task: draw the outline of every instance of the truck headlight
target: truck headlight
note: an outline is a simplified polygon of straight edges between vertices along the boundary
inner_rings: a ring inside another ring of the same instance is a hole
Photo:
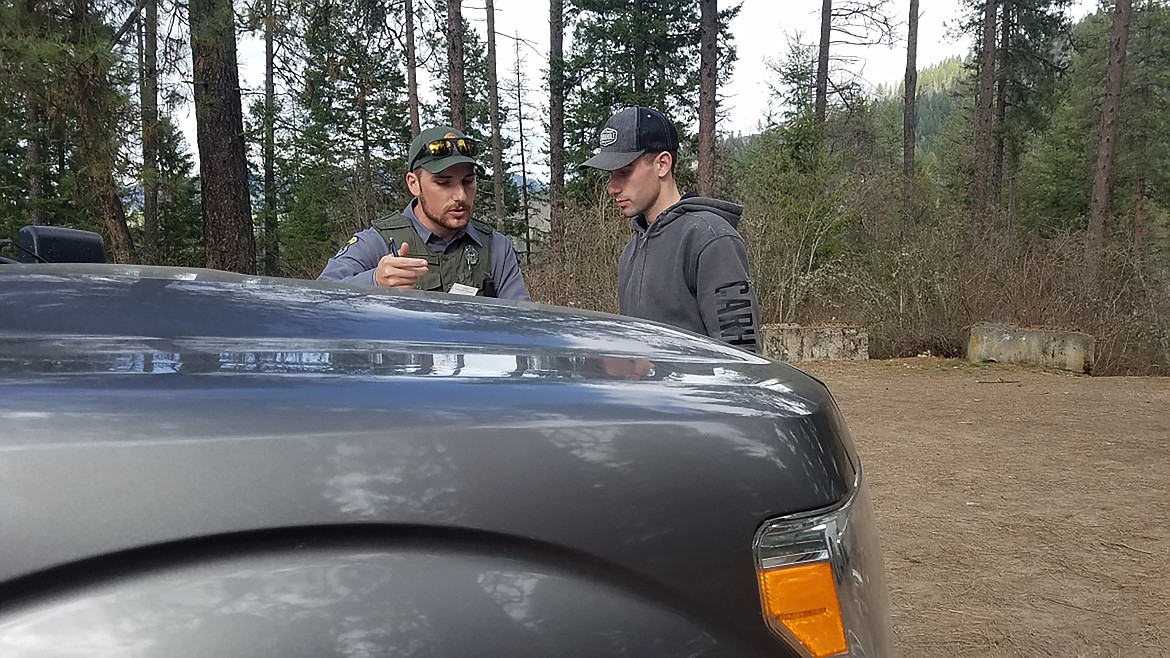
[[[872,506],[865,481],[859,473],[852,495],[842,504],[827,510],[769,520],[757,532],[754,547],[764,617],[771,630],[805,657],[822,658],[834,656],[877,657],[893,655],[886,585]]]

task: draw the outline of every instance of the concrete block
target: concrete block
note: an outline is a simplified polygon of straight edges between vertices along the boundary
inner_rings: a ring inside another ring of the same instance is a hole
[[[868,333],[864,327],[853,325],[837,325],[805,326],[794,324],[768,324],[761,328],[764,353],[768,357],[788,362],[827,360],[868,360]]]
[[[1055,368],[1076,372],[1090,373],[1095,355],[1095,338],[1085,333],[1050,329],[1036,329],[984,323],[972,326],[967,348],[967,359],[974,363],[984,362],[1015,363]]]

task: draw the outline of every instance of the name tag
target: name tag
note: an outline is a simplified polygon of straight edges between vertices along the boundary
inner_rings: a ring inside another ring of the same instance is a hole
[[[473,287],[458,283],[454,283],[449,290],[449,294],[476,296],[480,289]]]

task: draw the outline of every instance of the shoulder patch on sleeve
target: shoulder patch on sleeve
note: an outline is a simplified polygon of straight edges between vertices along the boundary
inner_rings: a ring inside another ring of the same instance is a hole
[[[337,252],[334,257],[335,258],[339,257],[346,253],[349,248],[354,244],[358,243],[358,237],[359,236],[355,235],[348,240]]]

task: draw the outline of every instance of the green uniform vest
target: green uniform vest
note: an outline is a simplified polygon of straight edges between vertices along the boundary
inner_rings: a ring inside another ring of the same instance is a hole
[[[372,225],[389,245],[392,238],[398,246],[404,243],[410,244],[409,257],[424,258],[428,263],[428,272],[417,280],[416,286],[418,290],[448,292],[454,283],[458,283],[476,288],[481,296],[486,294],[494,296],[494,284],[491,280],[491,240],[492,228],[477,220],[472,220],[472,225],[487,241],[482,248],[466,233],[449,245],[445,253],[437,254],[428,249],[409,218],[403,214],[373,221]]]

